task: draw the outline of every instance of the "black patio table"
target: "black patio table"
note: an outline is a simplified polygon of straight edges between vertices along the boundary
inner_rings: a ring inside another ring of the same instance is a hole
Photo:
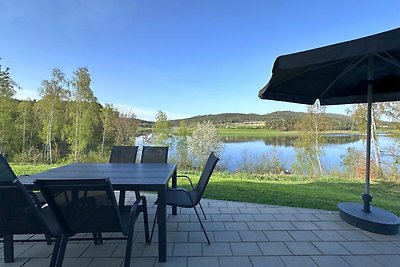
[[[176,164],[154,163],[137,164],[127,163],[75,163],[42,172],[34,175],[21,177],[19,179],[28,189],[32,190],[37,189],[33,182],[37,179],[74,179],[72,178],[82,179],[109,178],[115,190],[120,190],[133,191],[137,190],[146,191],[157,191],[158,195],[158,213],[159,257],[159,262],[166,262],[167,239],[166,216],[166,192],[169,180],[172,178],[172,187],[176,187]],[[176,215],[176,207],[173,206],[172,213]]]

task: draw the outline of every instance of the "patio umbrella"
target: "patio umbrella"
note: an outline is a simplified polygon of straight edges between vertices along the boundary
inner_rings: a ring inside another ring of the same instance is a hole
[[[391,213],[379,208],[371,206],[372,197],[370,193],[370,157],[371,135],[371,110],[372,102],[400,101],[400,28],[366,37],[293,54],[279,56],[275,61],[272,72],[272,76],[267,85],[260,90],[259,98],[266,99],[313,105],[318,98],[321,105],[329,105],[363,103],[368,103],[367,127],[365,191],[362,195],[363,205],[355,203],[345,202],[338,205],[340,217],[351,224],[366,230],[383,234],[395,234],[399,232],[400,219]]]

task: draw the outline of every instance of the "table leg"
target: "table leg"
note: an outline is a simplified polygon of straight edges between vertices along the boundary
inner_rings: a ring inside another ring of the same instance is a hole
[[[172,177],[172,188],[176,188],[177,186],[177,171],[175,168],[175,170]],[[172,213],[173,215],[177,215],[177,208],[176,206],[172,206]]]
[[[9,263],[14,262],[14,254],[13,239],[13,235],[11,234],[4,234],[3,238],[4,246],[4,261],[5,263]]]
[[[158,191],[158,223],[158,229],[159,245],[158,243],[159,249],[159,262],[166,262],[167,241],[167,237],[166,216],[166,187],[162,188],[164,189]]]

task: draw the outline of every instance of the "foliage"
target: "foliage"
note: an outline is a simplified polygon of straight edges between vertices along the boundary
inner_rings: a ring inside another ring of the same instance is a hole
[[[297,153],[296,154],[297,161],[294,165],[293,169],[303,174],[316,175],[322,175],[323,169],[320,160],[324,153],[322,146],[324,139],[323,132],[327,127],[327,121],[325,113],[325,107],[322,107],[317,100],[315,104],[308,107],[308,113],[297,122],[296,127],[302,133],[295,143]]]
[[[199,167],[204,165],[210,153],[213,152],[217,155],[222,151],[223,147],[222,143],[219,137],[215,126],[209,121],[201,123],[198,123],[193,130],[191,135],[187,139],[187,145],[190,153],[193,160],[194,166]]]
[[[153,126],[153,134],[151,142],[156,145],[165,146],[170,146],[171,144],[172,125],[171,124],[167,117],[166,113],[162,111],[158,111],[155,117],[156,121],[154,125]]]
[[[242,154],[241,160],[238,164],[237,172],[242,172],[254,174],[280,174],[285,172],[285,168],[283,164],[278,159],[277,151],[272,151],[269,153],[262,155],[258,157],[250,154],[246,150]]]
[[[365,151],[361,151],[353,147],[349,147],[346,151],[341,157],[341,162],[346,176],[360,179],[363,178],[361,173],[360,171],[363,167],[365,164]]]

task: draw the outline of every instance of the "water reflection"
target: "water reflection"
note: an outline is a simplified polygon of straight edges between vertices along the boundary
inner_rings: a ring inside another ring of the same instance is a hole
[[[264,138],[258,137],[223,137],[223,143],[240,143],[256,141],[262,141],[267,146],[272,146],[293,147],[296,141],[298,140],[299,136],[275,136],[271,137],[262,137]],[[360,141],[363,137],[363,135],[357,134],[326,134],[323,141],[326,144],[348,144]]]

